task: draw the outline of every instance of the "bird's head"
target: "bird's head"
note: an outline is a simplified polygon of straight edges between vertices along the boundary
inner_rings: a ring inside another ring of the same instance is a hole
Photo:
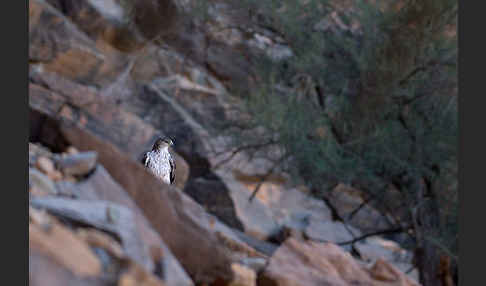
[[[173,146],[174,144],[171,138],[167,137],[159,137],[155,142],[153,146],[153,150],[162,150],[169,147],[169,146]]]

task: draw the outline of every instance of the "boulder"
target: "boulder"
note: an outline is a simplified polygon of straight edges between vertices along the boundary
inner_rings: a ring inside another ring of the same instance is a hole
[[[87,174],[95,168],[97,160],[97,152],[83,152],[75,154],[62,156],[56,158],[56,164],[61,171],[66,175],[77,176],[82,176]]]
[[[120,239],[127,256],[140,264],[149,271],[153,269],[153,262],[150,257],[148,247],[143,242],[140,237],[135,223],[134,214],[127,208],[117,204],[99,200],[95,201],[60,198],[35,198],[31,200],[31,205],[38,208],[45,209],[54,214],[82,223],[96,227],[96,228],[116,234]]]
[[[371,285],[371,280],[369,276],[353,259],[349,254],[343,251],[334,244],[328,243],[300,242],[290,237],[274,254],[271,258],[268,265],[260,276],[258,281],[259,285],[322,285],[338,286],[357,285]]]
[[[233,202],[237,217],[241,222],[245,232],[256,238],[264,240],[270,238],[279,234],[283,227],[299,231],[305,231],[311,221],[324,223],[331,220],[331,212],[324,202],[314,198],[297,188],[289,186],[281,181],[271,181],[262,183],[257,194],[253,200],[249,201],[250,196],[259,183],[258,176],[252,176],[258,180],[254,181],[250,180],[251,176],[243,176],[241,172],[237,173],[238,167],[229,163],[227,167],[223,170],[217,170],[216,172],[227,187],[227,193]]]
[[[327,196],[329,201],[337,211],[340,217],[344,219],[349,224],[365,232],[371,232],[386,229],[390,227],[389,223],[385,216],[384,216],[370,204],[365,204],[364,195],[361,191],[343,184],[338,184]]]
[[[238,181],[233,177],[220,173],[220,177],[224,181],[227,188],[227,194],[234,204],[235,208],[234,210],[239,220],[242,223],[244,231],[251,236],[261,240],[265,240],[275,235],[279,232],[281,227],[272,216],[272,210],[259,200],[249,201],[249,199],[251,192],[245,185]]]
[[[244,227],[236,213],[234,203],[230,196],[228,196],[228,190],[223,182],[217,178],[207,179],[203,177],[198,177],[189,181],[188,184],[184,190],[184,192],[190,196],[204,208],[208,212],[216,216],[227,225],[240,230],[244,230]]]
[[[65,268],[70,270],[73,274],[79,277],[88,277],[95,278],[101,276],[102,266],[99,260],[86,243],[65,227],[58,223],[53,223],[49,225],[48,232],[34,223],[29,223],[29,249],[43,254],[53,259],[56,263],[61,265]]]
[[[393,286],[397,285],[406,286],[416,286],[418,285],[404,274],[385,261],[380,260],[369,266],[360,263],[354,259],[351,255],[332,243],[319,243],[308,241],[307,242],[289,238],[284,244],[280,246],[271,258],[268,265],[258,278],[258,285],[324,285],[335,286],[360,285]]]
[[[370,237],[353,245],[363,260],[372,263],[381,259],[392,265],[400,271],[405,273],[410,271],[411,272],[406,274],[414,281],[418,281],[418,273],[417,269],[413,267],[413,253],[400,247],[396,242],[377,237]]]

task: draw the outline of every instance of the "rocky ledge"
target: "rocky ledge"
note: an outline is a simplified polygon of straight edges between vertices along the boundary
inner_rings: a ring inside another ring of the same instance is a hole
[[[289,184],[287,173],[277,173],[262,184],[258,183],[271,167],[268,161],[243,152],[234,153],[227,137],[215,132],[220,123],[234,119],[233,108],[241,103],[238,97],[231,95],[233,88],[245,90],[256,80],[253,68],[258,55],[265,52],[275,61],[292,56],[292,52],[278,35],[254,24],[223,1],[210,1],[208,20],[204,23],[190,17],[193,1],[137,1],[135,6],[125,5],[131,1],[51,0],[30,0],[29,5],[29,102],[30,116],[29,161],[29,285],[352,285],[417,285],[410,253],[391,241],[377,236],[359,240],[360,236],[388,226],[388,219],[370,206],[359,208],[364,200],[359,191],[340,184],[326,201],[313,198],[305,187]],[[171,187],[161,183],[142,167],[138,158],[160,134],[175,137],[176,182]],[[248,198],[258,184],[260,190],[251,203]]]

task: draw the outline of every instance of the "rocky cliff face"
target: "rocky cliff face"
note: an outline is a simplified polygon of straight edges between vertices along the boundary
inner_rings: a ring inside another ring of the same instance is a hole
[[[289,185],[286,174],[279,174],[262,184],[256,198],[249,203],[249,196],[271,165],[268,161],[241,152],[233,157],[229,139],[218,133],[218,125],[235,117],[231,109],[240,104],[233,90],[248,90],[256,81],[254,70],[257,56],[265,53],[276,61],[293,55],[279,35],[253,24],[248,14],[234,10],[226,1],[212,1],[207,8],[209,21],[202,22],[190,15],[195,3],[191,1],[31,0],[29,6],[29,99],[30,115],[29,160],[29,275],[32,285],[190,285],[203,283],[214,285],[415,285],[412,279],[401,272],[411,269],[410,255],[397,245],[383,239],[362,241],[358,244],[348,243],[365,232],[386,225],[387,220],[372,208],[364,208],[344,221],[336,221],[335,212],[327,204],[308,195],[304,187]],[[156,137],[167,134],[175,139],[176,181],[173,186],[164,185],[151,176],[138,162],[143,151],[148,150]],[[340,217],[346,217],[363,202],[356,191],[338,191],[331,199]]]

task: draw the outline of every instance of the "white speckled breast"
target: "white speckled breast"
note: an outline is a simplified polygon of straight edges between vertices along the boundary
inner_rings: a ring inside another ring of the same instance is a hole
[[[170,185],[170,176],[171,168],[169,160],[171,155],[167,149],[159,152],[154,151],[148,152],[147,157],[148,155],[148,162],[147,166],[152,173],[157,177],[166,183]]]

